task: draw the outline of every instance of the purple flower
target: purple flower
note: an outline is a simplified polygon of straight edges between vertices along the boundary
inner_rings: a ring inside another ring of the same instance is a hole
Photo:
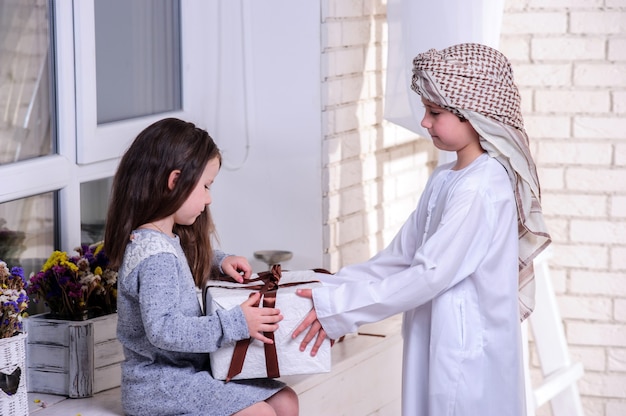
[[[24,278],[24,270],[20,267],[14,267],[9,270],[4,261],[0,260],[0,294],[3,300],[0,304],[0,338],[6,338],[12,336],[22,328],[20,321],[24,315],[29,300],[26,289],[26,282]]]
[[[20,277],[20,278],[25,285],[26,281],[24,274],[24,271],[22,267],[21,267],[16,266],[11,269],[11,275],[15,277]]]
[[[83,245],[75,249],[77,253],[69,257],[66,252],[54,251],[42,267],[42,271],[32,276],[27,286],[28,292],[37,298],[45,301],[47,305],[54,313],[68,318],[84,316],[87,311],[95,316],[115,312],[116,307],[116,278],[106,279],[96,278],[91,279],[97,268],[98,276],[105,272],[115,278],[116,272],[106,268],[109,260],[103,250],[103,243],[91,245]]]

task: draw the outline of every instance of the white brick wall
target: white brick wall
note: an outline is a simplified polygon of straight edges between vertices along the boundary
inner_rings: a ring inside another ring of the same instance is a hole
[[[436,154],[430,142],[407,131],[384,121],[382,104],[386,50],[386,35],[385,6],[382,1],[366,0],[341,1],[330,0],[323,3],[322,20],[323,63],[326,67],[323,73],[323,118],[325,122],[324,149],[328,152],[324,157],[327,180],[324,186],[325,229],[328,245],[326,252],[328,268],[335,271],[343,265],[366,260],[386,245],[415,206],[435,161]]]
[[[507,0],[500,48],[512,61],[517,82],[533,102],[524,106],[524,114],[542,182],[544,212],[554,240],[551,264],[553,279],[565,286],[556,290],[572,358],[585,364],[586,372],[579,386],[587,415],[613,416],[626,414],[626,121],[623,116],[626,109],[626,2],[622,0]]]
[[[626,414],[626,117],[626,0],[506,0],[500,48],[511,59],[522,97],[522,107],[542,186],[544,211],[554,241],[551,274],[573,359],[581,361],[587,370],[579,386],[587,416],[614,416]],[[386,245],[415,205],[437,156],[430,143],[382,120],[386,50],[385,0],[326,0],[322,11],[323,53],[323,75],[325,135],[325,200],[328,267],[334,271],[343,265],[367,259]],[[537,414],[550,415],[549,406],[544,406]]]

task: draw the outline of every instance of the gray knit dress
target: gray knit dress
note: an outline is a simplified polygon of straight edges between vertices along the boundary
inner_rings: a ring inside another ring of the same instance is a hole
[[[128,415],[180,415],[209,416],[230,415],[260,401],[267,399],[284,387],[284,383],[269,379],[242,380],[225,383],[212,377],[207,354],[225,345],[250,337],[242,310],[238,307],[210,316],[203,315],[191,272],[177,237],[171,238],[156,231],[141,229],[133,232],[131,240],[126,249],[122,266],[119,271],[118,292],[118,320],[117,335],[124,348],[125,360],[122,365],[121,395],[124,412]]]

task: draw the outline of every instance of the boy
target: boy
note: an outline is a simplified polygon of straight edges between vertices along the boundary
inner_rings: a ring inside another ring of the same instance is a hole
[[[302,296],[314,299],[314,309],[294,332],[294,336],[310,327],[301,349],[317,335],[312,354],[326,335],[333,339],[355,330],[362,324],[381,320],[400,312],[404,313],[403,326],[404,344],[402,409],[405,416],[475,415],[488,416],[525,416],[525,401],[520,322],[532,312],[534,295],[532,259],[551,242],[541,214],[539,185],[520,111],[520,99],[509,62],[500,52],[481,44],[459,44],[440,51],[430,50],[414,58],[412,89],[420,95],[426,111],[422,124],[429,132],[436,148],[456,152],[457,160],[439,167],[433,173],[416,209],[387,248],[366,262],[345,267],[327,280],[321,289],[299,291]]]

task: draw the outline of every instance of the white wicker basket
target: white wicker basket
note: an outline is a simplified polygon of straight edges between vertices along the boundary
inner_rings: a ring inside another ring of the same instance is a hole
[[[6,385],[5,379],[5,375],[10,375],[17,371],[12,379],[15,380],[19,373],[19,378],[17,390],[14,394],[10,395],[0,388],[0,415],[5,416],[28,416],[27,381],[26,383],[27,374],[25,362],[26,358],[26,334],[19,334],[13,337],[0,339],[0,371],[2,379],[0,382],[0,386]]]

